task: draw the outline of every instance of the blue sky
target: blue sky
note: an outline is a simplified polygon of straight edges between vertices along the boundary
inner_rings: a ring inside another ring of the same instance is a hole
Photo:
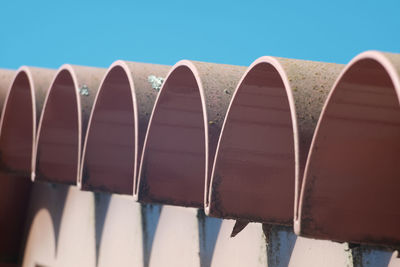
[[[357,1],[345,0],[323,1],[233,1],[210,1],[206,0],[198,1],[82,1],[73,0],[65,1],[21,1],[1,0],[0,5],[0,68],[17,68],[21,65],[26,65],[57,68],[64,63],[107,67],[117,59],[174,65],[179,59],[189,59],[212,62],[242,65],[248,65],[259,56],[268,55],[342,63],[346,63],[354,56],[363,51],[373,49],[400,53],[400,1]]]

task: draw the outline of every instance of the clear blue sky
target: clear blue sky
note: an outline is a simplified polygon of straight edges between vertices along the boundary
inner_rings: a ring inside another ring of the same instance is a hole
[[[21,65],[28,65],[56,68],[65,63],[107,67],[114,61],[119,59],[172,65],[180,59],[187,59],[241,65],[248,65],[256,58],[265,55],[344,63],[360,52],[371,49],[400,52],[400,1],[360,1],[344,0],[322,1],[281,1],[277,0],[251,1],[211,1],[205,0],[187,1],[86,1],[82,0],[56,1],[33,1],[1,0],[0,5],[0,68],[17,68]]]

